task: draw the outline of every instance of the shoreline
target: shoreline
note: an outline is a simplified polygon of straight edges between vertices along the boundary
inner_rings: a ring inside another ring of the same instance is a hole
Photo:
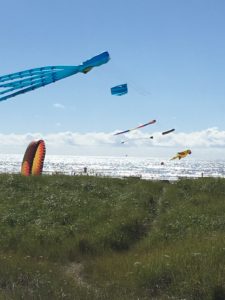
[[[168,176],[163,176],[159,177],[155,176],[145,178],[144,176],[140,174],[132,175],[115,175],[102,172],[94,172],[94,169],[92,173],[79,171],[76,172],[72,171],[71,172],[67,171],[43,171],[41,175],[37,175],[40,176],[58,176],[56,175],[62,176],[60,175],[71,177],[77,177],[81,176],[88,177],[95,177],[113,179],[133,179],[151,181],[165,181],[174,182],[187,179],[187,180],[196,179],[206,178],[223,179],[225,178],[225,176],[220,175],[222,176],[214,175],[216,176],[202,174],[198,176],[172,176],[174,177]],[[0,174],[10,175],[14,175],[14,174],[22,176],[20,172],[0,172]],[[33,176],[31,177],[35,177],[37,176]]]

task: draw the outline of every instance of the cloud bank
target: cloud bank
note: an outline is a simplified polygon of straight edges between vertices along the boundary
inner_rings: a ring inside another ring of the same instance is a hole
[[[45,140],[47,148],[53,154],[72,154],[76,153],[78,155],[117,155],[126,152],[133,155],[151,155],[156,156],[163,152],[166,155],[173,155],[173,151],[180,151],[187,148],[196,149],[201,152],[216,158],[224,151],[225,143],[225,131],[221,131],[216,127],[188,133],[180,132],[175,132],[168,135],[164,136],[159,132],[154,132],[150,134],[144,133],[140,131],[135,131],[131,132],[125,136],[114,136],[115,131],[110,133],[100,132],[79,133],[77,132],[62,132],[46,134],[37,133],[15,134],[0,134],[0,151],[7,153],[17,153],[24,152],[27,146],[32,140],[43,139]],[[126,140],[126,144],[120,144],[124,139]],[[152,134],[154,139],[148,139]]]

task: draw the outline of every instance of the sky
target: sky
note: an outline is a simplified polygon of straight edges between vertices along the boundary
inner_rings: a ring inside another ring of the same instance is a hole
[[[0,153],[23,153],[31,140],[41,138],[45,140],[48,154],[138,156],[164,156],[169,158],[179,151],[192,148],[192,158],[217,159],[223,156],[225,144],[225,41],[224,37],[225,19],[225,0],[116,0],[112,1],[102,0],[38,0],[13,0],[1,1],[2,15],[0,21],[1,30],[0,67],[0,76],[32,68],[53,65],[77,65],[98,54],[108,50],[111,58],[108,63],[92,70],[87,74],[78,74],[44,87],[0,103]],[[138,131],[134,131],[124,136],[114,137],[113,133],[135,127],[156,118],[156,123]],[[128,94],[120,97],[111,96],[110,87],[123,83],[128,83]],[[160,133],[175,127],[175,132],[163,138]],[[125,138],[130,140],[125,146],[120,142]],[[155,135],[153,140],[147,139],[151,135]]]

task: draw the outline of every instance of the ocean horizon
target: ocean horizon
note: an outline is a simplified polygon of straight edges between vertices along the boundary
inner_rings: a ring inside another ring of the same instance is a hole
[[[225,178],[225,160],[218,160],[214,161],[204,160],[197,160],[190,158],[170,161],[166,159],[151,157],[132,157],[126,156],[122,157],[110,156],[83,156],[61,155],[46,155],[43,168],[43,174],[53,174],[78,175],[85,174],[95,176],[104,176],[121,178],[124,177],[138,177],[143,179],[160,180],[176,180],[180,178],[217,177]],[[23,155],[19,154],[0,154],[0,173],[20,173]]]

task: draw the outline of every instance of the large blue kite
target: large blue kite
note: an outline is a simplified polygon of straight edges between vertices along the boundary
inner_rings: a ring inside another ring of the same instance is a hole
[[[7,75],[1,76],[0,79],[0,101],[6,100],[10,98],[36,89],[45,86],[54,82],[78,73],[82,73],[86,74],[93,68],[99,66],[108,62],[110,57],[108,52],[104,52],[84,62],[80,65],[76,66],[49,66],[31,69]]]

